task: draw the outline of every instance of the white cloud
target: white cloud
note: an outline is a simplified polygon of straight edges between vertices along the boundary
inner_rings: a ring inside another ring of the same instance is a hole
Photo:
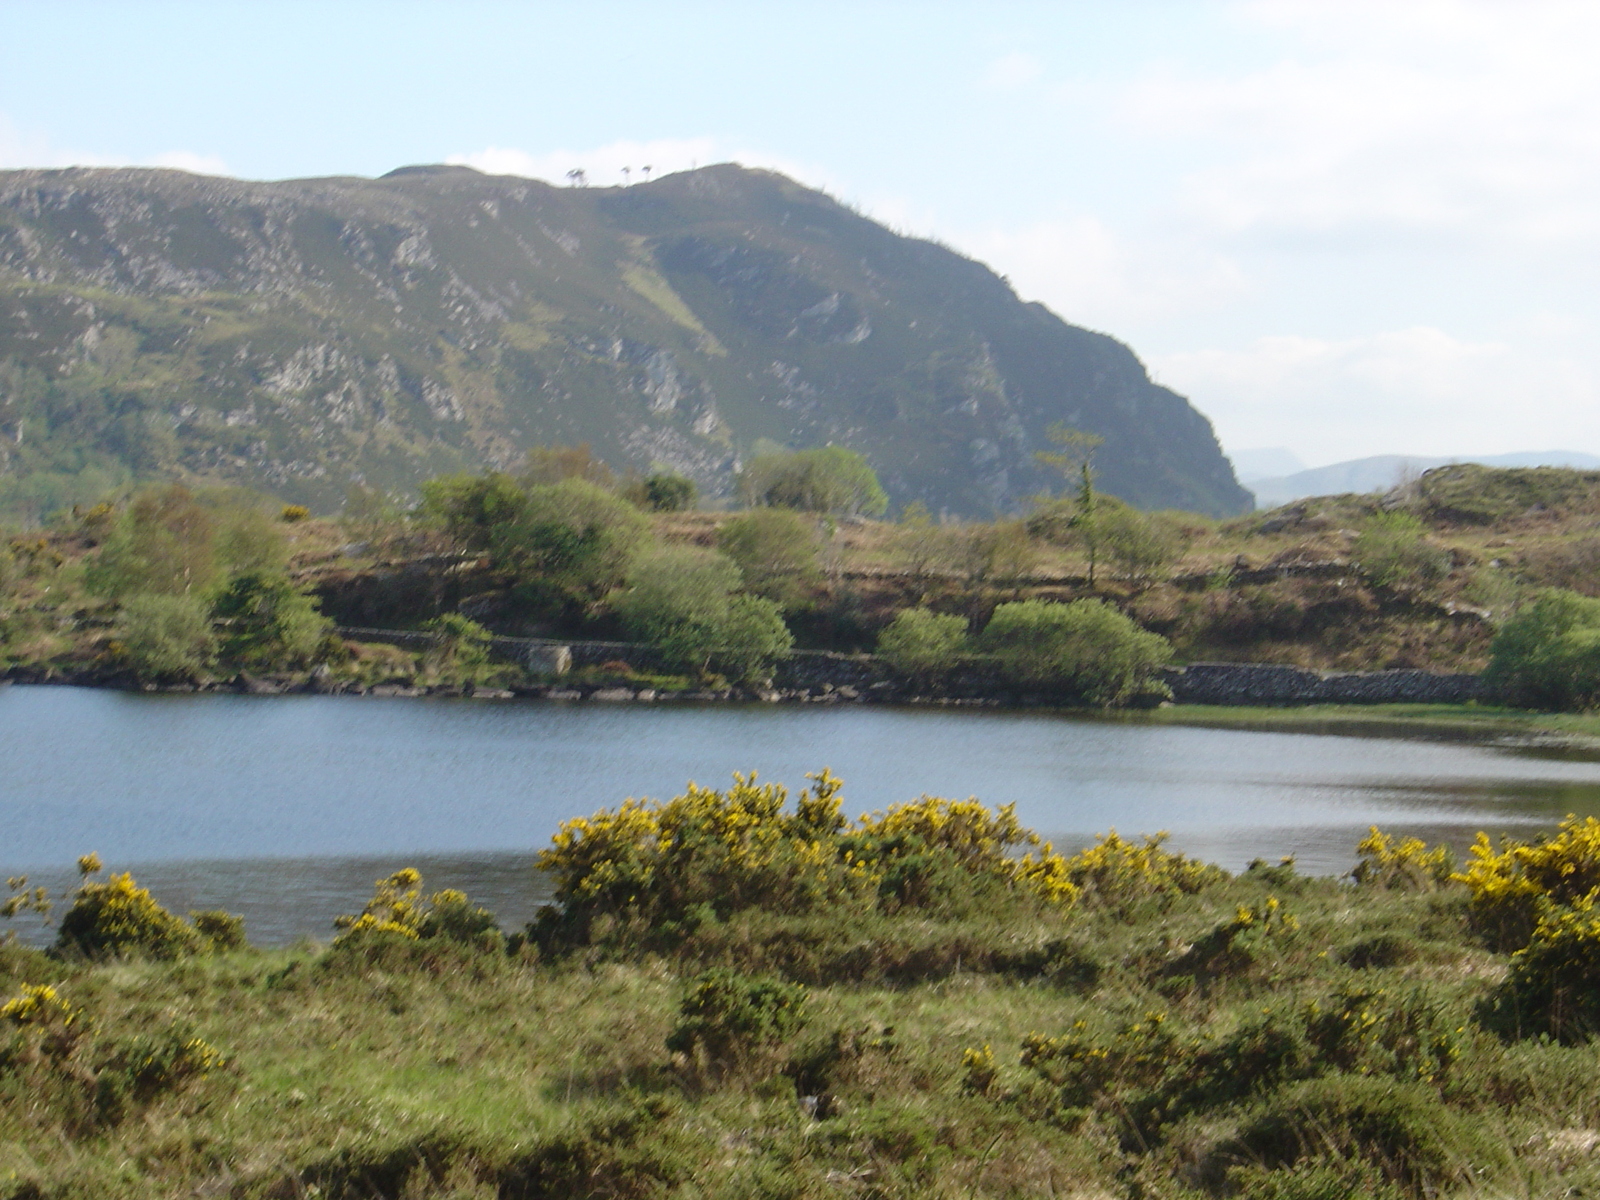
[[[149,165],[207,175],[224,176],[230,174],[226,163],[220,156],[193,153],[188,151],[177,150],[159,154],[149,161]]]
[[[164,167],[201,174],[226,175],[230,173],[224,160],[219,156],[180,150],[170,150],[149,158],[127,157],[64,150],[53,145],[47,137],[18,129],[4,114],[0,114],[0,169],[140,166]]]
[[[1192,397],[1211,416],[1225,446],[1284,445],[1313,465],[1379,453],[1456,454],[1544,448],[1583,449],[1600,444],[1600,381],[1591,365],[1575,358],[1499,341],[1464,341],[1432,327],[1417,327],[1340,340],[1292,336],[1259,338],[1241,350],[1207,350],[1151,356],[1152,371],[1163,382]]]
[[[1206,246],[1192,242],[1172,243],[1128,238],[1094,216],[1081,215],[1008,230],[989,230],[961,238],[964,249],[1008,276],[1023,298],[1041,300],[1068,320],[1108,330],[1233,299],[1246,285],[1237,265]]]
[[[1022,52],[1013,52],[993,60],[982,75],[981,82],[985,87],[1002,91],[1017,90],[1037,81],[1043,73],[1042,65],[1036,56]]]
[[[1244,6],[1241,16],[1296,40],[1295,50],[1260,68],[1235,74],[1155,71],[1122,88],[1119,109],[1130,133],[1203,145],[1207,162],[1187,177],[1176,200],[1182,209],[1217,231],[1283,230],[1322,233],[1346,227],[1383,227],[1477,239],[1600,242],[1600,217],[1591,201],[1600,179],[1600,9],[1592,4],[1412,3],[1274,3]]]

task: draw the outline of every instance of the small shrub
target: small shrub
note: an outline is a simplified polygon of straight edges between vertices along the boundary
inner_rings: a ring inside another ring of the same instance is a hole
[[[790,508],[827,514],[881,516],[887,509],[888,499],[871,467],[859,453],[837,445],[754,457],[739,475],[740,492],[752,504]]]
[[[428,621],[422,628],[433,635],[434,644],[423,657],[423,666],[432,676],[451,683],[464,684],[481,682],[490,671],[490,647],[493,636],[488,629],[460,613],[447,613]]]
[[[1365,1076],[1334,1075],[1293,1085],[1268,1098],[1242,1123],[1235,1137],[1218,1149],[1222,1159],[1270,1170],[1359,1161],[1368,1165],[1389,1184],[1415,1197],[1434,1195],[1445,1185],[1470,1182],[1473,1168],[1495,1166],[1503,1157],[1467,1119],[1447,1108],[1427,1086]]]
[[[118,640],[128,661],[139,676],[154,679],[188,679],[201,675],[213,664],[218,644],[207,606],[191,594],[137,594],[127,598],[123,605],[119,623]]]
[[[1167,969],[1167,974],[1191,976],[1202,981],[1212,977],[1241,974],[1263,957],[1276,950],[1300,928],[1297,918],[1285,910],[1276,897],[1268,897],[1263,903],[1250,906],[1240,905],[1231,920],[1221,923],[1195,941],[1187,951],[1172,962]]]
[[[1103,497],[1098,505],[1095,518],[1103,551],[1124,577],[1138,584],[1147,584],[1168,571],[1186,549],[1186,539],[1181,528],[1160,516],[1140,512],[1128,506],[1113,504]]]
[[[703,672],[715,666],[741,678],[752,678],[762,673],[792,646],[793,640],[775,603],[759,597],[735,594],[741,580],[738,566],[725,555],[692,547],[663,547],[640,556],[628,570],[626,589],[614,603],[630,635],[657,648],[673,665]]]
[[[1352,551],[1364,574],[1375,583],[1387,587],[1415,587],[1440,579],[1450,571],[1449,553],[1427,542],[1424,527],[1417,516],[1401,511],[1375,513],[1358,536]]]
[[[693,1057],[701,1056],[716,1069],[745,1064],[754,1056],[792,1038],[805,1023],[806,988],[771,977],[750,977],[716,968],[701,975],[691,985],[679,1008],[679,1018],[666,1040],[667,1049]]]
[[[1501,627],[1490,646],[1490,661],[1483,675],[1484,684],[1505,702],[1525,707],[1555,711],[1586,709],[1600,703],[1600,600],[1572,592],[1547,589],[1522,608]]]
[[[1397,842],[1372,825],[1368,836],[1356,845],[1360,860],[1351,875],[1358,886],[1397,890],[1430,890],[1450,880],[1455,867],[1454,856],[1448,847],[1442,845],[1430,850],[1422,840],[1411,837]]]
[[[961,1058],[962,1077],[961,1090],[968,1095],[989,1096],[994,1090],[998,1075],[998,1065],[991,1045],[987,1043],[980,1048],[967,1048],[963,1050]]]
[[[247,945],[244,922],[241,917],[218,910],[204,910],[190,912],[190,919],[197,932],[214,952],[225,952],[243,948]]]
[[[307,506],[295,504],[290,504],[282,507],[279,517],[282,522],[289,524],[300,523],[310,518],[311,512]]]
[[[906,676],[926,680],[949,671],[956,665],[967,645],[967,623],[963,617],[936,613],[924,608],[902,609],[878,637],[877,652],[892,668]]]
[[[148,1103],[160,1095],[178,1089],[190,1081],[226,1067],[229,1061],[220,1051],[182,1026],[173,1026],[152,1034],[139,1035],[111,1046],[98,1059],[94,1084],[94,1102],[100,1122],[111,1124],[121,1121],[133,1106]]]
[[[422,874],[413,868],[404,868],[376,882],[375,892],[360,914],[346,914],[335,918],[335,927],[342,931],[335,939],[335,946],[373,939],[443,940],[483,949],[500,949],[504,939],[491,912],[473,905],[463,892],[446,888],[424,899],[421,890]]]
[[[1154,671],[1170,658],[1171,646],[1164,638],[1146,631],[1118,611],[1096,600],[1080,600],[1067,604],[1030,600],[999,605],[979,639],[979,648],[994,657],[1004,678],[1014,685],[1060,693],[1089,705],[1106,706],[1128,703],[1150,685]]]
[[[230,662],[244,668],[267,670],[309,665],[326,643],[334,625],[318,611],[319,600],[296,587],[286,575],[252,572],[236,576],[214,602],[213,613],[222,631],[222,655]]]

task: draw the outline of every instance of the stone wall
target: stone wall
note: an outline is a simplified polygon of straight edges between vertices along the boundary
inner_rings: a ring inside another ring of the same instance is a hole
[[[1419,670],[1395,670],[1372,672],[1333,672],[1270,664],[1198,663],[1164,670],[1161,675],[1178,703],[1271,706],[1313,704],[1458,703],[1485,698],[1478,675],[1442,674]],[[785,693],[840,689],[884,700],[907,698],[915,691],[872,655],[798,650],[776,665],[773,684]],[[657,653],[648,646],[626,642],[574,641],[497,637],[490,643],[494,657],[528,666],[538,673],[566,648],[573,668],[591,667],[614,661],[627,663],[632,669],[669,673]],[[990,698],[1012,703],[1029,701],[976,667],[971,667],[939,689],[941,696],[971,699]],[[423,632],[340,627],[341,635],[358,640],[386,642],[421,651],[433,643],[432,635]]]
[[[1459,703],[1484,698],[1480,677],[1469,674],[1441,674],[1420,670],[1393,670],[1373,672],[1327,672],[1289,666],[1262,664],[1203,663],[1165,670],[1163,677],[1177,702],[1218,705],[1260,705],[1420,703]]]

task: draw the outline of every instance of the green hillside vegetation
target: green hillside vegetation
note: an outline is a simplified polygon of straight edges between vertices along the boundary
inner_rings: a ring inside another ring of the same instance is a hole
[[[82,887],[57,901],[56,944],[46,952],[0,942],[0,1196],[43,1200],[204,1194],[240,1197],[583,1197],[1083,1196],[1172,1198],[1571,1196],[1599,1187],[1597,1098],[1600,824],[1570,818],[1545,838],[1474,847],[1468,859],[1372,830],[1347,880],[1303,877],[1288,860],[1231,874],[1143,840],[1110,835],[1064,855],[1019,825],[1010,809],[927,797],[849,820],[840,782],[824,772],[798,797],[748,777],[659,803],[631,802],[565,823],[540,858],[557,898],[527,930],[509,931],[460,891],[431,891],[411,868],[379,880],[370,903],[333,923],[331,944],[256,951],[227,913],[172,914],[134,880],[84,858]],[[6,914],[47,909],[53,899],[17,880]]]
[[[681,477],[659,476],[654,494],[578,447],[537,447],[516,471],[443,476],[424,483],[418,506],[402,511],[369,491],[353,493],[339,518],[319,518],[251,492],[159,486],[63,515],[48,530],[10,535],[0,556],[0,656],[25,678],[51,673],[182,685],[268,674],[291,686],[315,672],[327,682],[505,688],[528,682],[520,666],[489,656],[489,634],[645,642],[675,687],[761,686],[791,647],[882,654],[911,693],[987,687],[1075,704],[1146,704],[1161,697],[1151,673],[1164,662],[1257,661],[1326,668],[1485,671],[1508,703],[1546,709],[1587,710],[1600,694],[1600,658],[1590,645],[1600,593],[1600,473],[1441,467],[1401,494],[1322,498],[1225,522],[1177,511],[1140,512],[1107,495],[1039,495],[1026,517],[985,522],[938,520],[916,502],[885,522],[841,512],[825,487],[736,512],[684,509]],[[457,655],[354,644],[329,636],[331,624],[440,632],[443,618],[471,625],[483,659],[456,671]],[[838,455],[769,455],[769,469],[800,478],[831,462],[847,482],[870,467],[844,451]]]
[[[1047,477],[1032,454],[1047,447],[1046,428],[1059,421],[1103,435],[1104,488],[1134,504],[1232,514],[1250,506],[1203,415],[1151,379],[1124,344],[1066,324],[982,265],[931,242],[904,237],[783,176],[724,164],[624,188],[563,188],[456,167],[407,168],[382,177],[250,182],[155,170],[0,171],[0,512],[24,523],[130,483],[245,484],[327,512],[356,483],[408,501],[428,477],[515,467],[530,446],[587,443],[620,474],[687,476],[706,496],[728,498],[769,453],[846,447],[865,456],[895,506],[919,499],[933,511],[981,518],[1017,510]],[[850,507],[873,514],[871,494]]]

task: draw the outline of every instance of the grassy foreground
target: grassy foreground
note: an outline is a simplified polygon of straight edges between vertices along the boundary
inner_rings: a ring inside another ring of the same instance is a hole
[[[1115,835],[1068,859],[1039,844],[1003,809],[927,799],[847,823],[832,779],[797,798],[748,782],[569,822],[544,856],[562,901],[525,933],[506,937],[459,893],[424,895],[414,873],[398,872],[328,948],[229,949],[226,921],[165,917],[129,882],[85,883],[53,953],[0,945],[0,1197],[1045,1197],[1574,1196],[1600,1190],[1600,1052],[1594,1042],[1600,931],[1584,893],[1600,881],[1600,825],[1571,822],[1545,844],[1481,852],[1459,876],[1441,852],[1373,837],[1352,882],[1300,876],[1286,863],[1234,875]]]

